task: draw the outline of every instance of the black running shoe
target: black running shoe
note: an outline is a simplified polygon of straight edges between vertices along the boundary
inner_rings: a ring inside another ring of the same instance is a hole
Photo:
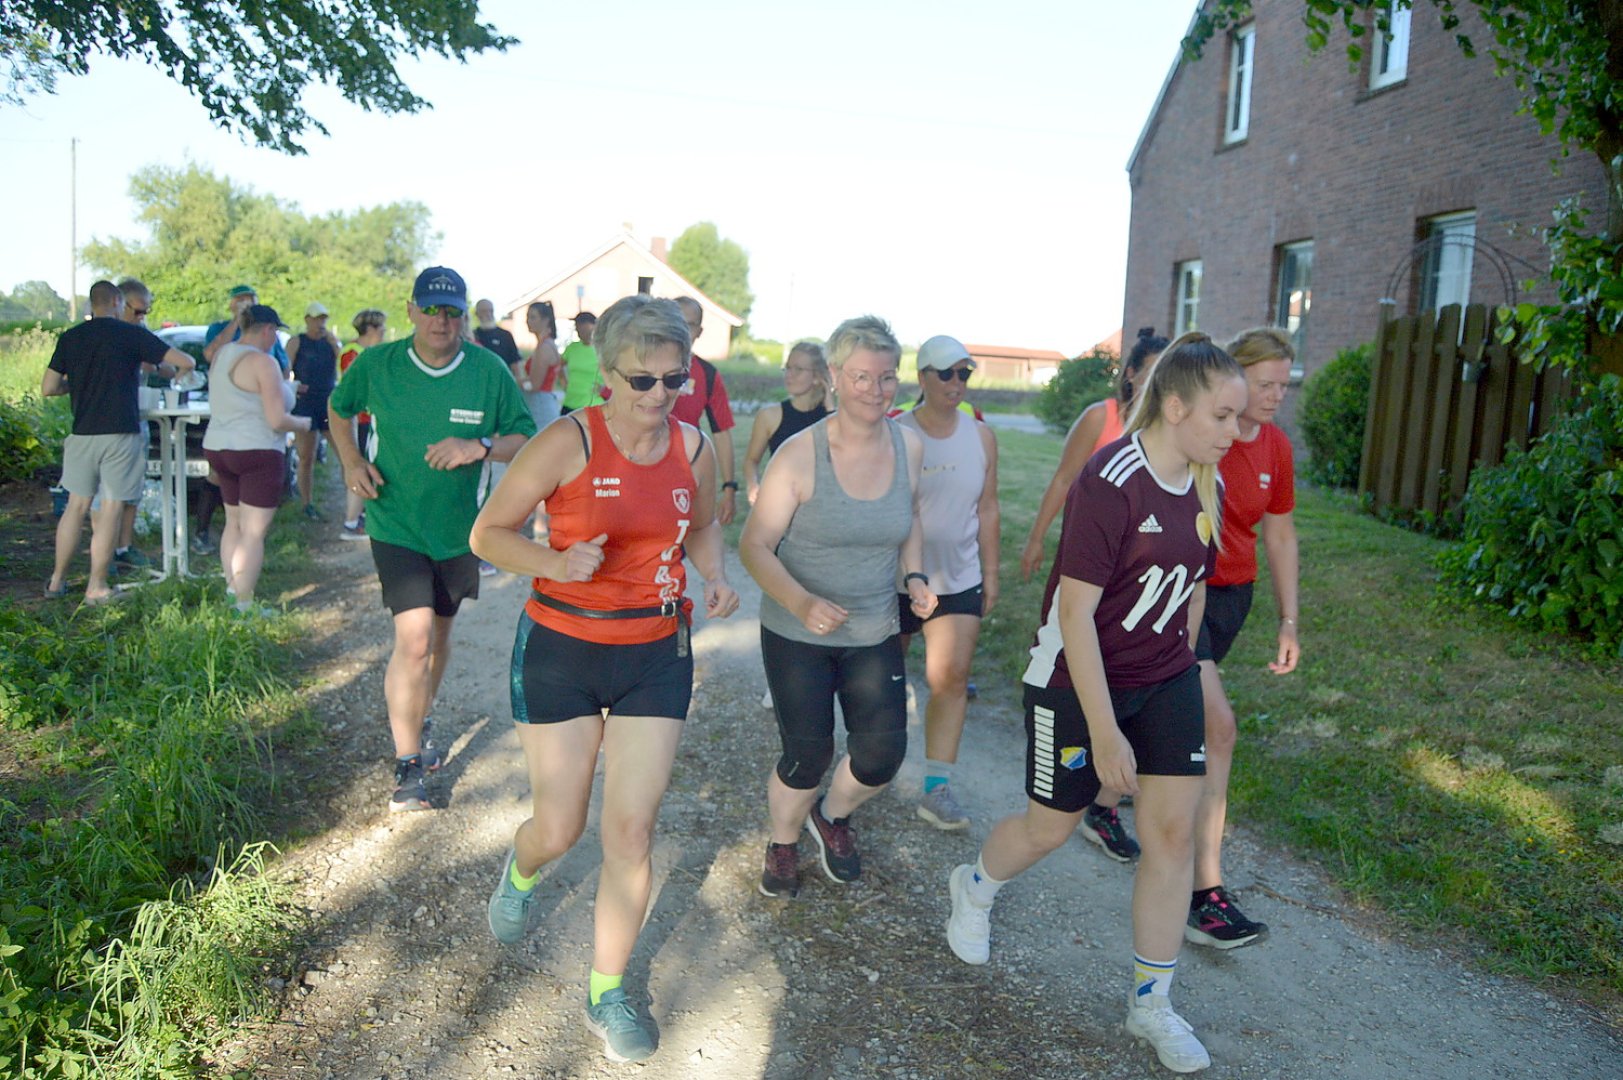
[[[1116,807],[1105,808],[1090,804],[1084,813],[1082,824],[1085,838],[1097,845],[1112,859],[1125,863],[1139,856],[1141,847],[1131,836],[1121,821]]]
[[[849,817],[830,820],[823,815],[823,802],[820,798],[807,818],[807,829],[819,847],[823,868],[830,879],[838,883],[848,883],[861,877],[861,863],[854,832],[849,823]]]
[[[1199,892],[1193,899],[1191,911],[1185,929],[1185,938],[1189,942],[1225,950],[1241,947],[1262,939],[1268,932],[1267,926],[1249,919],[1242,913],[1223,886]]]
[[[763,895],[775,898],[793,898],[798,894],[800,883],[798,868],[799,852],[797,844],[778,844],[769,842],[766,849],[763,871],[759,887]]]

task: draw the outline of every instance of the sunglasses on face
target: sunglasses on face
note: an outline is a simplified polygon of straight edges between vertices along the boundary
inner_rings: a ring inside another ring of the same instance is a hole
[[[656,383],[662,383],[670,391],[680,391],[688,379],[688,371],[682,370],[668,373],[662,376],[656,376],[649,374],[627,374],[616,370],[616,374],[626,381],[632,389],[638,392],[646,392],[652,390]]]
[[[466,313],[465,309],[451,305],[429,305],[418,308],[421,313],[431,319],[442,315],[449,319],[455,320],[463,317]]]
[[[972,369],[966,368],[953,368],[951,369],[934,369],[939,380],[943,382],[950,382],[955,376],[959,381],[967,383],[973,373]]]
[[[128,310],[131,315],[136,318],[144,318],[149,314],[150,308],[144,308],[130,307]]]

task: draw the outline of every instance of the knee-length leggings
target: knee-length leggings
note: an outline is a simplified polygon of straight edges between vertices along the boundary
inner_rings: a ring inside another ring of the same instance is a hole
[[[762,628],[762,655],[783,744],[776,775],[791,789],[808,790],[818,786],[833,759],[834,700],[837,694],[844,715],[852,773],[861,784],[877,788],[891,781],[900,767],[906,754],[906,688],[903,655],[898,634],[875,645],[859,647],[817,645],[792,640]]]

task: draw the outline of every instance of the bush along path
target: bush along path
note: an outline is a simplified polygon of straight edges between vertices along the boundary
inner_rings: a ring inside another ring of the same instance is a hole
[[[795,901],[769,901],[756,891],[765,839],[764,782],[778,749],[760,667],[753,587],[734,561],[729,576],[747,596],[740,616],[696,630],[698,685],[656,842],[654,902],[626,981],[660,1025],[660,1048],[642,1075],[665,1077],[1144,1077],[1164,1073],[1152,1054],[1121,1031],[1131,954],[1128,910],[1132,873],[1078,838],[1003,892],[993,920],[993,961],[980,969],[959,964],[944,944],[947,872],[972,857],[993,820],[1023,805],[1018,688],[980,682],[955,783],[975,820],[969,833],[937,833],[914,816],[923,752],[915,714],[908,762],[894,787],[858,813],[864,880],[840,887],[825,879],[802,842],[803,889]],[[506,702],[510,638],[527,585],[503,574],[458,619],[456,651],[435,711],[436,729],[453,752],[437,783],[435,812],[391,816],[381,682],[389,630],[365,552],[336,543],[305,609],[323,662],[308,702],[326,734],[324,755],[305,767],[309,837],[282,861],[312,927],[289,975],[266,980],[284,997],[281,1015],[222,1051],[237,1076],[268,1078],[609,1077],[639,1068],[607,1063],[581,1023],[599,857],[595,816],[578,848],[545,870],[531,932],[520,946],[500,947],[486,929],[485,903],[515,826],[527,813],[528,789]],[[1623,1072],[1623,1044],[1593,1013],[1512,980],[1489,976],[1442,950],[1398,943],[1378,914],[1354,910],[1315,868],[1251,841],[1242,830],[1231,841],[1231,883],[1251,915],[1271,924],[1267,942],[1224,954],[1186,946],[1173,993],[1213,1054],[1212,1077],[1613,1077]]]

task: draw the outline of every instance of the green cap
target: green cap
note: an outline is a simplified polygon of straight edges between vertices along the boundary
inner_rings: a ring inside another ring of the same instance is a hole
[[[257,295],[257,290],[252,286],[245,284],[239,284],[232,287],[229,292],[229,297],[233,299],[245,295]]]

